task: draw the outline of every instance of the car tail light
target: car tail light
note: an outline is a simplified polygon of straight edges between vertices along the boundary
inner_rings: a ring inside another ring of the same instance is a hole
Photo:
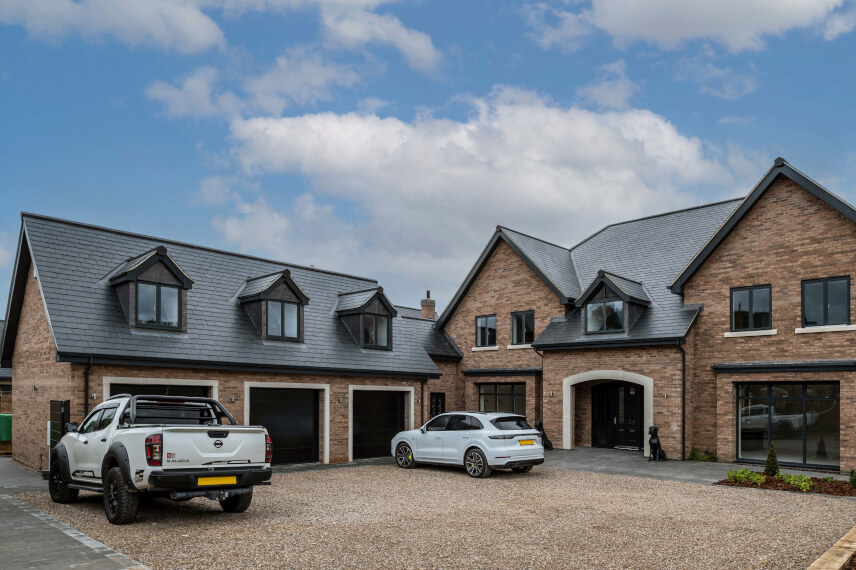
[[[162,441],[162,435],[151,435],[145,439],[146,460],[149,466],[162,466],[162,461],[163,450]]]
[[[491,439],[500,440],[504,440],[513,439],[519,436],[519,434],[498,434],[496,435],[490,435],[489,438]]]
[[[265,437],[266,444],[265,445],[265,463],[270,463],[272,458],[272,438],[266,434]]]

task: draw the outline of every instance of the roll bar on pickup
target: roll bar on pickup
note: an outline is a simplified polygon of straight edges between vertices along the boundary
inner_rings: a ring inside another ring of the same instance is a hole
[[[142,401],[156,403],[162,402],[179,403],[192,403],[207,404],[211,406],[218,420],[223,417],[228,418],[232,425],[238,425],[234,418],[225,408],[222,404],[213,398],[201,397],[170,396],[160,395],[136,395],[131,396],[128,407],[130,418],[130,423],[135,425],[137,413],[137,403]]]

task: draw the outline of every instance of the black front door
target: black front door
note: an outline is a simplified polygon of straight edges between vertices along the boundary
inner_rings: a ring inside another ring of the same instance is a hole
[[[440,414],[445,413],[445,393],[430,393],[430,414],[431,418],[432,418]]]
[[[592,389],[592,446],[599,447],[641,449],[643,442],[642,414],[643,410],[643,387],[635,384],[624,382],[610,382],[596,385]]]

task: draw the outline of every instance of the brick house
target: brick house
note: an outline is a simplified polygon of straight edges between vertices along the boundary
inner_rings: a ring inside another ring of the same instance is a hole
[[[274,437],[278,461],[341,461],[386,453],[391,432],[420,424],[437,413],[458,409],[515,412],[541,421],[557,447],[593,446],[642,450],[647,455],[647,427],[656,425],[669,458],[685,458],[693,448],[715,452],[724,460],[763,461],[770,441],[776,442],[780,463],[846,470],[856,468],[856,418],[839,402],[856,401],[856,330],[850,278],[856,271],[856,210],[779,158],[746,197],[609,225],[570,249],[499,226],[445,310],[436,318],[434,300],[424,298],[420,310],[392,305],[376,281],[24,213],[0,362],[14,370],[14,447],[19,460],[37,467],[46,455],[45,426],[51,401],[69,400],[73,419],[82,418],[91,404],[120,391],[210,395],[219,398],[241,421],[266,425]]]
[[[655,424],[669,458],[685,458],[693,447],[714,452],[723,460],[763,461],[770,441],[775,441],[781,463],[848,470],[856,467],[856,418],[845,403],[856,397],[856,330],[850,278],[856,271],[856,210],[779,158],[746,197],[610,225],[569,249],[499,226],[437,323],[463,352],[455,364],[466,408],[524,413],[531,419],[541,419],[555,444],[566,449],[581,446],[640,449],[647,455],[647,427]]]
[[[436,388],[445,389],[453,374],[442,375],[461,355],[443,332],[434,329],[433,300],[424,302],[430,318],[423,318],[421,310],[393,305],[375,280],[262,259],[30,214],[23,214],[0,360],[14,372],[13,454],[25,465],[45,469],[48,455],[47,433],[53,405],[67,406],[69,420],[81,420],[94,405],[117,393],[155,393],[209,396],[220,399],[240,422],[266,425],[274,439],[274,462],[337,462],[389,453],[389,439],[399,430],[420,425],[430,412],[427,394]]]

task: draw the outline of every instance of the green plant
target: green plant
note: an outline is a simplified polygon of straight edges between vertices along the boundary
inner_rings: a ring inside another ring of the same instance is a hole
[[[778,478],[788,484],[796,486],[800,491],[805,492],[809,490],[813,484],[810,477],[805,475],[780,475]]]
[[[849,478],[851,485],[851,486],[856,487],[856,470],[851,470],[849,474]]]
[[[768,452],[765,465],[764,472],[767,476],[776,476],[780,471],[775,448],[775,444],[771,442]]]
[[[750,482],[760,487],[765,482],[766,478],[764,474],[753,471],[748,468],[742,468],[742,469],[727,472],[727,478],[730,482],[737,483],[743,483]]]
[[[825,476],[823,479],[824,481],[829,482],[835,482],[835,478],[831,476]]]
[[[709,452],[709,449],[702,452],[697,449],[693,447],[690,452],[689,459],[694,461],[713,462],[718,462],[718,456],[714,453]]]

